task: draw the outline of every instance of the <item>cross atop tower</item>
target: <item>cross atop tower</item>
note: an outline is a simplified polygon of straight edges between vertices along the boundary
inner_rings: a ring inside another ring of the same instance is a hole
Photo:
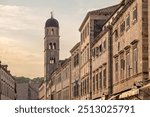
[[[53,18],[53,11],[51,11],[51,18]]]

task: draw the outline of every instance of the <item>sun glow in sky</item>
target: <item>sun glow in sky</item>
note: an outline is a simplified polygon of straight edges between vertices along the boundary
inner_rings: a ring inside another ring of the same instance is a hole
[[[12,75],[17,76],[24,76],[32,78],[35,77],[43,76],[44,70],[44,54],[43,50],[44,36],[44,26],[47,19],[50,18],[50,12],[53,11],[54,13],[54,17],[59,21],[60,29],[60,59],[64,59],[70,56],[69,52],[72,48],[80,39],[80,35],[78,30],[85,16],[88,11],[102,8],[106,7],[120,3],[121,0],[10,0],[0,0],[0,61],[2,61],[2,64],[8,64],[9,68],[11,71]]]

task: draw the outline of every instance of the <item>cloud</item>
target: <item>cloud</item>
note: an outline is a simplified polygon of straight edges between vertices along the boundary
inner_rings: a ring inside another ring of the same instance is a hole
[[[35,15],[33,15],[33,12],[35,12],[30,9],[30,8],[22,6],[16,6],[4,5],[0,5],[0,29],[7,30],[31,30],[36,28],[34,27],[40,26],[35,21],[40,18]]]
[[[41,43],[43,37],[42,37],[38,37],[41,32],[41,36],[42,36],[42,32],[43,28],[42,23],[38,22],[42,20],[39,15],[35,15],[35,10],[28,7],[11,5],[0,5],[0,59],[4,64],[8,64],[11,71],[12,71],[12,75],[22,76],[22,75],[26,76],[31,77],[43,76],[43,54],[42,47],[44,46],[39,46],[43,44],[42,41]]]
[[[16,41],[13,39],[12,39],[5,37],[0,37],[0,59],[4,64],[8,64],[10,69],[13,74],[14,75],[18,75],[22,76],[23,75],[33,77],[39,76],[43,76],[43,67],[41,67],[43,64],[43,59],[42,52],[40,55],[39,52],[36,52],[30,49],[25,48],[22,43],[23,42]]]
[[[63,59],[70,56],[69,50],[80,40],[78,29],[80,26],[87,12],[92,9],[100,8],[104,6],[109,6],[107,5],[115,2],[113,1],[120,1],[118,0],[111,1],[105,0],[89,0],[87,3],[87,0],[45,0],[44,2],[40,0],[23,0],[25,1],[17,0],[12,1],[4,0],[0,6],[0,59],[4,63],[8,64],[10,69],[14,74],[12,75],[22,75],[32,77],[43,76],[43,62],[44,54],[43,50],[44,26],[45,21],[50,17],[50,11],[54,9],[54,17],[59,20],[60,28],[60,58]]]

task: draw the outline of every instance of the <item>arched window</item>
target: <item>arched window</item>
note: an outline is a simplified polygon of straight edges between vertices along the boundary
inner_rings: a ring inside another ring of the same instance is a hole
[[[49,32],[49,31],[47,28],[46,33],[47,36]]]
[[[50,64],[54,64],[56,62],[55,59],[56,58],[50,58],[50,62],[49,60]]]
[[[54,35],[54,29],[51,30],[51,35]]]
[[[52,59],[51,57],[49,63],[51,64],[52,63]]]
[[[49,49],[53,49],[53,46],[51,42],[49,45]]]
[[[56,43],[53,44],[53,49],[56,49]]]
[[[56,62],[54,57],[53,61],[54,59],[54,64]]]

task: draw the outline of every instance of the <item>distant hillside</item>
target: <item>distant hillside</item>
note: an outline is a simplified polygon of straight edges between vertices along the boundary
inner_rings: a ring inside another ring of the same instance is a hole
[[[42,82],[44,78],[42,77],[36,77],[38,78],[31,79],[27,77],[22,76],[20,77],[14,77],[16,78],[16,82],[19,83],[29,83],[30,81],[36,83],[41,83]]]
[[[42,77],[38,77],[31,80],[33,81],[31,82],[40,83],[45,79]]]

